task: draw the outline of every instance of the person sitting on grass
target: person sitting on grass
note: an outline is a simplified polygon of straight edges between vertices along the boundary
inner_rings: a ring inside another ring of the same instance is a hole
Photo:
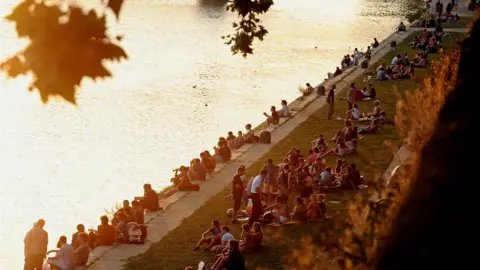
[[[307,220],[307,208],[302,198],[300,197],[299,196],[296,200],[296,203],[291,214],[291,219],[296,222],[305,223]]]
[[[280,117],[278,111],[277,113],[276,108],[275,106],[271,106],[271,115],[268,115],[268,114],[264,112],[263,114],[267,117],[266,124],[267,129],[269,127],[273,124],[278,125],[279,123]]]
[[[316,219],[320,217],[320,210],[321,212],[317,199],[317,194],[312,194],[310,197],[310,202],[307,207],[307,218],[310,220]]]
[[[271,211],[274,218],[274,221],[278,224],[283,224],[289,220],[288,213],[288,208],[283,199],[281,196],[277,196],[275,202],[265,208],[265,211]]]
[[[333,185],[334,179],[335,181],[335,176],[332,172],[332,171],[331,167],[328,167],[321,173],[319,181],[320,185],[325,186],[329,186]],[[340,161],[341,163],[341,160]],[[338,161],[337,162],[338,164]],[[341,167],[341,164],[340,165]]]
[[[358,128],[355,126],[351,128],[348,133],[345,134],[345,143],[349,144],[348,143],[354,140],[358,140]]]
[[[350,155],[352,153],[352,149],[349,149],[346,144],[344,139],[342,138],[338,138],[336,146],[336,149],[331,149],[326,152],[323,156],[324,157],[330,156],[330,155],[343,157],[346,156]]]
[[[263,241],[264,234],[262,228],[261,223],[258,222],[254,222],[252,228],[252,234],[253,248],[253,252],[255,252],[259,251],[262,245]]]
[[[249,224],[242,224],[242,228],[241,239],[239,247],[240,251],[243,255],[245,253],[249,253],[253,252],[254,248],[253,237],[252,238],[251,228]]]
[[[297,172],[297,181],[300,187],[300,197],[306,200],[308,199],[313,192],[313,179],[309,169],[308,166],[304,166],[303,168],[299,168]]]
[[[213,246],[210,250],[214,253],[218,254],[224,251],[228,246],[229,241],[234,240],[234,236],[230,233],[230,231],[229,227],[225,226],[224,225],[221,229],[222,231],[221,242],[219,245]]]
[[[193,250],[195,251],[205,244],[209,245],[205,248],[205,251],[207,251],[212,247],[221,243],[221,236],[222,230],[220,229],[220,225],[219,221],[215,220],[212,223],[212,224],[211,228],[202,233],[202,237],[201,238]]]
[[[319,207],[320,209],[320,218],[324,218],[327,217],[327,210],[326,199],[326,195],[322,193],[317,195]]]
[[[405,66],[401,65],[398,71],[392,76],[392,79],[409,79],[414,77],[414,68],[412,65],[409,69],[405,68]]]
[[[377,80],[380,81],[389,80],[390,78],[390,76],[386,74],[386,69],[382,69],[384,68],[380,69],[377,69]]]
[[[227,252],[217,255],[217,259],[213,266],[209,269],[214,270],[219,270],[223,269],[232,270],[245,270],[245,261],[240,251],[239,241],[233,240],[229,241]]]
[[[369,126],[364,126],[358,127],[358,133],[361,134],[373,134],[377,132],[378,130],[378,120],[374,119],[373,119],[370,124]]]
[[[312,148],[314,148],[316,147],[320,149],[321,148],[327,146],[328,148],[328,146],[325,141],[324,139],[324,135],[323,134],[319,134],[317,139],[313,140],[311,143]]]
[[[363,116],[359,109],[358,105],[356,103],[354,104],[352,109],[347,111],[346,114],[346,119],[350,119],[354,121],[358,121]]]
[[[417,54],[417,55],[413,60],[411,66],[417,68],[424,68],[426,67],[428,62],[427,60],[427,56],[424,54]]]

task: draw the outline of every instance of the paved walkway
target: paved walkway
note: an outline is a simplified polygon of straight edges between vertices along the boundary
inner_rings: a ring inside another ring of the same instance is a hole
[[[164,213],[156,213],[146,217],[149,239],[144,245],[117,245],[113,247],[98,247],[91,253],[89,265],[84,268],[89,270],[122,269],[125,262],[128,258],[138,255],[147,251],[154,242],[158,242],[173,229],[180,225],[183,219],[189,216],[204,204],[207,199],[216,194],[230,184],[232,178],[240,164],[248,167],[261,158],[275,145],[291,133],[296,127],[307,119],[325,104],[325,97],[312,96],[294,101],[292,105],[296,111],[295,115],[272,131],[272,144],[262,144],[250,145],[234,153],[235,160],[227,164],[222,164],[210,178],[201,184],[201,190],[197,192],[179,192],[161,203],[168,210]],[[400,33],[394,33],[383,41],[380,46],[373,53],[371,63],[375,63],[390,50],[390,41],[394,40],[399,43],[416,29],[410,29],[406,32]],[[356,67],[348,70],[341,76],[326,83],[327,90],[331,84],[336,83],[340,95],[348,87],[350,82],[363,74],[364,70]]]

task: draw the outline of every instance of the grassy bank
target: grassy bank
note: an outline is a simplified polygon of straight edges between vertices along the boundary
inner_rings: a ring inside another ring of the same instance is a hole
[[[442,24],[442,27],[445,28],[467,28],[468,26],[472,21],[472,17],[460,17],[460,20],[459,20],[455,22],[446,22]]]
[[[210,263],[214,260],[213,254],[200,251],[191,251],[200,235],[209,225],[211,221],[217,219],[224,225],[229,221],[225,214],[226,209],[231,207],[232,203],[224,198],[231,190],[227,188],[215,196],[207,200],[205,204],[159,242],[155,243],[146,253],[130,260],[127,265],[126,269],[182,269],[188,265],[196,265],[201,259]],[[265,226],[264,246],[260,254],[246,255],[247,269],[281,269],[296,262],[295,258],[290,257],[295,249],[301,249],[304,237],[310,238],[314,244],[335,242],[339,239],[338,235],[325,235],[324,231],[329,231],[333,234],[341,234],[343,230],[342,223],[346,221],[347,204],[357,192],[345,192],[334,194],[327,194],[327,200],[338,202],[328,204],[330,214],[333,218],[328,222],[298,225],[289,225],[281,228]],[[336,130],[342,128],[342,121],[327,121],[327,107],[320,109],[308,119],[297,127],[292,133],[275,146],[261,159],[248,168],[247,175],[252,176],[257,174],[267,159],[271,158],[279,163],[291,147],[298,147],[305,156],[310,146],[310,141],[316,137],[319,133],[324,134],[326,138],[331,138]],[[365,136],[360,142],[358,148],[360,155],[347,158],[348,162],[355,162],[363,175],[370,180],[380,176],[389,164],[400,141],[394,126],[387,126],[377,134]],[[412,80],[405,80],[381,82],[373,84],[377,91],[377,99],[381,101],[381,106],[389,118],[393,118],[396,108],[397,95],[396,91],[401,94],[407,90],[420,87],[425,77],[429,74],[429,69],[416,69],[416,78]],[[393,57],[399,52],[408,52],[411,57],[415,53],[407,45],[411,36],[391,51],[380,61],[390,63]],[[346,102],[338,99],[346,95],[337,96],[335,116],[342,116],[347,109]],[[369,112],[373,109],[372,101],[363,101],[358,103],[362,112]],[[446,37],[444,43],[447,48],[455,45],[456,38],[463,34],[453,34],[452,38]],[[239,225],[229,225],[236,237],[240,235]],[[354,80],[358,86],[364,87],[361,77]],[[328,158],[328,164],[333,165],[335,158]],[[430,55],[433,61],[439,55]],[[328,230],[332,228],[337,230]]]

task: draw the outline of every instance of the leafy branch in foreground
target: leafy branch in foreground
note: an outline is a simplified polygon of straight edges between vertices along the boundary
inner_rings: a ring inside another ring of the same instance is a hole
[[[273,0],[232,0],[226,7],[227,11],[234,13],[237,13],[240,20],[239,22],[234,22],[232,25],[235,30],[235,34],[231,34],[221,37],[225,40],[225,44],[229,45],[233,54],[241,53],[243,57],[247,57],[248,54],[253,54],[253,49],[252,44],[256,37],[259,41],[263,41],[264,36],[268,33],[267,29],[260,23],[262,23],[258,16],[260,14],[266,13],[273,4]]]
[[[25,0],[17,5],[5,19],[15,24],[18,37],[29,39],[30,43],[23,49],[0,64],[0,69],[6,73],[8,77],[31,74],[33,78],[29,90],[38,90],[43,102],[47,102],[51,96],[59,96],[75,105],[75,91],[80,85],[83,78],[87,77],[93,80],[113,76],[104,65],[104,61],[120,61],[128,58],[126,52],[111,38],[106,33],[106,14],[98,14],[93,9],[86,12],[76,5],[70,5],[65,9],[61,7],[61,3],[54,1],[45,1]],[[118,18],[123,0],[110,0],[104,5],[105,9],[111,9]]]

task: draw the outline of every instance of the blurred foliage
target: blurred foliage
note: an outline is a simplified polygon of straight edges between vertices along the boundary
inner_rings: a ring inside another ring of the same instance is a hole
[[[249,54],[253,54],[253,49],[252,44],[255,39],[262,41],[264,37],[268,32],[262,24],[258,16],[260,14],[266,13],[273,4],[273,0],[231,0],[227,5],[226,9],[233,13],[237,13],[240,20],[231,24],[236,33],[222,37],[227,45],[231,46],[231,50],[233,54],[241,53],[245,57]]]
[[[25,0],[18,4],[5,19],[15,24],[18,37],[28,39],[30,44],[0,64],[0,68],[10,77],[29,74],[34,78],[28,90],[38,90],[43,102],[47,102],[51,96],[59,96],[72,103],[76,104],[75,91],[80,85],[84,77],[94,79],[111,77],[111,73],[104,65],[104,61],[119,61],[127,58],[126,52],[112,39],[106,34],[106,14],[99,14],[93,10],[85,11],[74,5],[62,5],[63,1],[45,1]],[[111,9],[118,18],[123,0],[109,0],[105,5],[105,9]]]
[[[404,170],[397,176],[399,187],[394,189],[385,186],[385,182],[381,179],[377,184],[370,200],[357,200],[352,204],[350,214],[350,226],[346,230],[346,236],[343,242],[344,253],[341,257],[344,269],[373,269],[381,252],[384,241],[389,235],[393,224],[396,220],[397,212],[409,193],[410,183],[417,174],[420,162],[420,156],[424,146],[433,134],[439,114],[448,95],[454,86],[458,67],[459,57],[458,49],[444,55],[439,62],[434,62],[432,68],[433,74],[425,79],[423,87],[419,89],[413,89],[402,96],[397,104],[397,113],[395,117],[395,122],[399,133],[403,138],[403,144],[411,155],[408,162],[411,165],[408,170]]]

